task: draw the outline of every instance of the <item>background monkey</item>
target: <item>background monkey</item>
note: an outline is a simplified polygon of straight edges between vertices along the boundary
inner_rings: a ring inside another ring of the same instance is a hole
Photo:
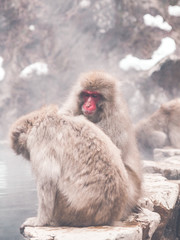
[[[140,149],[145,156],[151,156],[153,153],[153,149],[156,148],[162,148],[168,146],[170,146],[176,148],[180,148],[180,99],[174,99],[164,104],[154,113],[149,117],[138,122],[135,127],[136,135],[139,146]]]
[[[39,200],[38,214],[37,218],[28,218],[22,226],[22,230],[25,226],[61,225],[78,226],[100,225],[110,224],[121,219],[127,215],[136,204],[141,192],[141,165],[137,148],[132,124],[129,118],[126,106],[118,90],[117,81],[109,75],[103,72],[91,72],[82,75],[78,81],[64,106],[59,111],[57,106],[50,106],[46,107],[22,117],[11,127],[11,144],[16,153],[21,154],[31,161],[33,170],[36,176]]]

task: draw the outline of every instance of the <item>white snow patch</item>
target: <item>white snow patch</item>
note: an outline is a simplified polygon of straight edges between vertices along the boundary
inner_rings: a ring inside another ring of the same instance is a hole
[[[161,60],[172,53],[176,50],[176,46],[175,42],[172,38],[168,37],[161,39],[161,44],[157,50],[153,52],[151,59],[140,59],[131,55],[131,54],[128,55],[123,59],[119,62],[119,67],[125,71],[129,70],[130,69],[134,69],[138,71],[145,71],[150,69],[154,66]]]
[[[79,5],[82,9],[87,8],[91,5],[91,1],[87,0],[82,0],[79,4]]]
[[[177,6],[171,6],[171,4],[168,8],[168,11],[169,15],[173,16],[180,17],[180,6],[175,5]]]
[[[21,71],[20,76],[22,78],[26,78],[30,77],[32,73],[34,73],[38,75],[44,75],[48,74],[49,70],[48,71],[48,67],[46,63],[39,62],[35,62],[37,63],[34,63],[28,66]]]
[[[2,81],[4,79],[5,75],[5,71],[2,67],[3,61],[4,61],[2,57],[0,55],[0,81]]]
[[[138,71],[144,70],[143,71],[150,69],[154,65],[154,61],[150,60],[140,59],[131,55],[132,54],[130,54],[125,57],[125,58],[120,61],[119,66],[122,69],[126,71],[130,69],[134,69]]]
[[[155,17],[149,14],[145,14],[143,17],[145,25],[153,27],[156,27],[166,31],[170,31],[172,30],[172,26],[171,26],[166,22],[164,21],[163,17],[159,15],[155,16]]]
[[[176,49],[176,44],[174,40],[175,39],[169,38],[171,37],[166,37],[161,40],[161,44],[157,50],[153,52],[152,59],[154,59],[158,62],[159,61],[165,57],[169,55],[175,51]]]
[[[35,30],[35,26],[34,25],[30,25],[29,28],[29,30],[34,31]]]

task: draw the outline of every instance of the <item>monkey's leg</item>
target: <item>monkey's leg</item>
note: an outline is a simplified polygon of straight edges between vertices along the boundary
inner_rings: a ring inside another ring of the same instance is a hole
[[[149,133],[148,140],[149,145],[153,148],[160,148],[164,147],[167,143],[168,141],[167,136],[164,132],[158,131],[151,131],[153,132]]]
[[[38,205],[38,213],[37,217],[33,217],[26,219],[26,221],[22,224],[20,228],[20,232],[23,233],[25,227],[28,226],[34,226],[32,227],[39,226],[43,226],[52,225],[52,219],[54,211],[54,206],[56,194],[56,189],[55,185],[50,182],[52,181],[47,181],[49,182],[45,182],[38,184],[38,200],[39,198]]]
[[[172,146],[176,148],[180,148],[180,126],[176,125],[172,123],[173,124],[169,124],[169,135],[170,141]]]

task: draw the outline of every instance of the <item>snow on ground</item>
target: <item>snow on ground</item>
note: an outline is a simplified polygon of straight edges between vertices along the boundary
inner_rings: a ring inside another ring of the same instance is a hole
[[[125,71],[126,71],[130,69],[134,69],[138,71],[145,71],[150,69],[154,66],[161,60],[172,53],[176,50],[176,46],[175,42],[172,38],[168,37],[161,39],[161,44],[157,50],[153,52],[151,59],[140,59],[131,55],[131,54],[128,55],[119,62],[119,67]]]
[[[41,76],[39,75],[44,75],[48,74],[49,70],[48,71],[48,67],[46,63],[39,62],[35,62],[37,63],[34,63],[28,66],[21,71],[20,76],[22,78],[26,78],[30,77],[34,72],[35,74]]]
[[[3,61],[4,61],[2,57],[0,55],[0,81],[2,81],[4,79],[5,75],[5,71],[2,67],[2,65]]]
[[[35,26],[34,25],[30,25],[29,28],[30,31],[34,31],[35,30]]]
[[[91,5],[91,1],[89,0],[82,0],[79,4],[79,5],[82,9],[87,8]]]
[[[173,16],[180,17],[180,6],[175,5],[177,6],[171,6],[171,4],[168,8],[168,11],[169,15]]]
[[[153,27],[156,27],[166,31],[170,31],[172,30],[172,26],[171,26],[166,22],[164,21],[163,17],[159,15],[155,16],[153,16],[149,14],[145,14],[143,17],[145,25]]]

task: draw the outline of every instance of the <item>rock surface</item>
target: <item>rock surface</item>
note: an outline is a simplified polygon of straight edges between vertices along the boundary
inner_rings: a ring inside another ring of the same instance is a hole
[[[135,226],[131,227],[102,227],[94,228],[96,227],[86,228],[60,228],[56,229],[52,228],[26,228],[25,233],[26,236],[33,240],[37,239],[42,240],[54,240],[52,239],[59,240],[76,240],[74,239],[83,240],[91,240],[95,239],[102,240],[107,239],[111,240],[120,239],[137,240],[142,238],[142,229],[138,226]]]
[[[179,194],[179,187],[177,183],[174,183],[169,181],[165,178],[158,174],[146,174],[144,178],[145,181],[144,186],[145,191],[145,195],[154,205],[154,211],[160,214],[161,218],[161,221],[154,234],[152,239],[160,239],[163,235],[166,226],[170,218],[171,218],[172,212],[175,207],[178,200]]]
[[[116,240],[121,239],[130,240],[135,239],[133,240],[145,239],[142,237],[146,236],[150,239],[160,222],[160,217],[158,213],[152,212],[146,209],[142,209],[142,212],[138,215],[130,217],[128,221],[118,224],[121,226],[115,226],[113,227],[109,226],[95,227],[79,228],[63,227],[55,228],[45,227],[47,228],[39,227],[34,228],[28,227],[25,228],[24,236],[33,240],[37,239],[42,240],[49,240],[54,239],[59,240],[63,239],[64,240],[71,240],[75,239],[82,240],[106,240],[104,239],[112,240]]]
[[[154,160],[158,161],[173,157],[174,160],[175,158],[176,156],[178,160],[179,158],[180,160],[180,149],[174,149],[170,148],[160,149],[156,148],[155,150],[154,148]]]
[[[144,170],[149,173],[159,173],[161,174],[168,179],[172,180],[176,180],[180,179],[180,156],[174,156],[176,157],[172,157],[159,161],[144,161]]]
[[[142,211],[139,213],[130,215],[126,221],[117,223],[117,226],[90,227],[86,228],[77,228],[61,227],[57,228],[45,227],[26,227],[24,232],[24,236],[29,239],[34,240],[36,239],[41,240],[72,240],[76,239],[81,240],[118,240],[122,239],[127,240],[143,240],[148,239],[159,240],[163,237],[165,237],[165,228],[172,216],[173,211],[178,203],[179,191],[179,187],[178,183],[172,182],[168,180],[159,174],[151,174],[147,173],[144,177],[144,195],[140,201],[140,206],[142,207]],[[169,240],[176,240],[176,232],[172,232],[171,235],[169,233]],[[175,221],[174,225],[178,223]],[[180,207],[178,204],[178,209]]]

